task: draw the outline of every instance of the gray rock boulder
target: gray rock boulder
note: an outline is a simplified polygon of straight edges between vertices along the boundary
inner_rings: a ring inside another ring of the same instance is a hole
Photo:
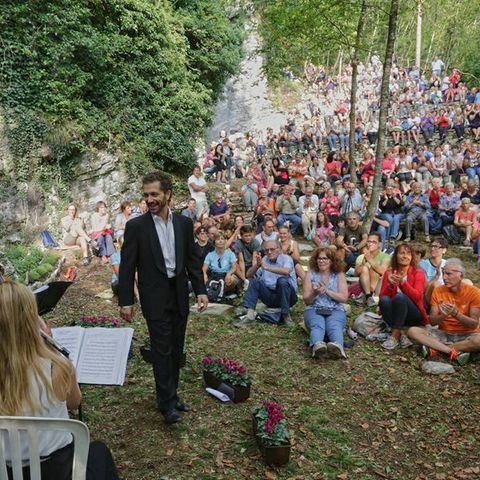
[[[435,375],[450,374],[455,373],[455,369],[452,365],[445,363],[431,361],[427,361],[423,363],[421,368],[424,373]]]

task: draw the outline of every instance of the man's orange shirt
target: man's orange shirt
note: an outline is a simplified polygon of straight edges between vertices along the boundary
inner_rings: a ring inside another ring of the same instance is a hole
[[[289,168],[289,173],[290,177],[299,180],[299,179],[303,179],[307,172],[308,171],[306,162],[303,159],[300,163],[294,162],[290,163]]]
[[[460,292],[456,293],[452,292],[444,285],[435,288],[432,295],[431,304],[438,306],[442,303],[449,303],[454,304],[457,310],[463,315],[470,316],[470,310],[472,307],[476,307],[480,308],[480,289],[474,286],[468,285],[462,285]],[[439,326],[440,329],[448,332],[457,333],[480,333],[480,327],[470,328],[466,327],[455,318],[451,316],[447,316]]]

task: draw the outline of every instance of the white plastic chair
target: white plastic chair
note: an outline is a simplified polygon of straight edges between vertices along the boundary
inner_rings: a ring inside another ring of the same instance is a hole
[[[6,431],[9,439],[11,454],[11,465],[14,480],[23,480],[21,450],[19,432],[26,431],[28,435],[29,445],[29,456],[30,474],[31,480],[41,480],[40,459],[37,434],[38,430],[54,430],[68,432],[72,434],[74,439],[74,454],[72,472],[72,480],[85,480],[86,476],[86,469],[89,447],[89,432],[87,426],[82,422],[75,420],[42,418],[34,417],[0,417],[0,432]],[[8,480],[3,441],[0,438],[0,480]]]

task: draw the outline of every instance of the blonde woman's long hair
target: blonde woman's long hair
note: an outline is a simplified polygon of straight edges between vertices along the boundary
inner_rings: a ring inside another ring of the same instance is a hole
[[[7,280],[0,284],[0,416],[19,416],[25,410],[34,414],[41,411],[40,397],[35,399],[31,381],[37,382],[41,397],[44,390],[49,401],[57,401],[52,385],[42,368],[40,359],[48,359],[59,367],[61,385],[66,395],[71,381],[73,369],[69,362],[59,354],[49,349],[40,334],[37,305],[33,294],[27,287],[14,281]]]

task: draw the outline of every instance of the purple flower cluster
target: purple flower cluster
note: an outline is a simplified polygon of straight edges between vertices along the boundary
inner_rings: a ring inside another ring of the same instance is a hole
[[[86,327],[118,327],[120,324],[120,319],[115,317],[109,317],[105,315],[100,316],[81,316],[78,322],[75,323],[79,326]]]
[[[265,429],[268,434],[272,434],[275,427],[280,421],[286,418],[283,412],[283,408],[280,404],[273,402],[267,401],[263,401],[262,404],[267,410],[268,416],[264,423]]]
[[[229,359],[225,357],[218,358],[214,358],[207,356],[202,359],[203,366],[214,364],[224,368],[227,372],[233,375],[239,375],[241,376],[246,374],[246,369],[236,361]]]

